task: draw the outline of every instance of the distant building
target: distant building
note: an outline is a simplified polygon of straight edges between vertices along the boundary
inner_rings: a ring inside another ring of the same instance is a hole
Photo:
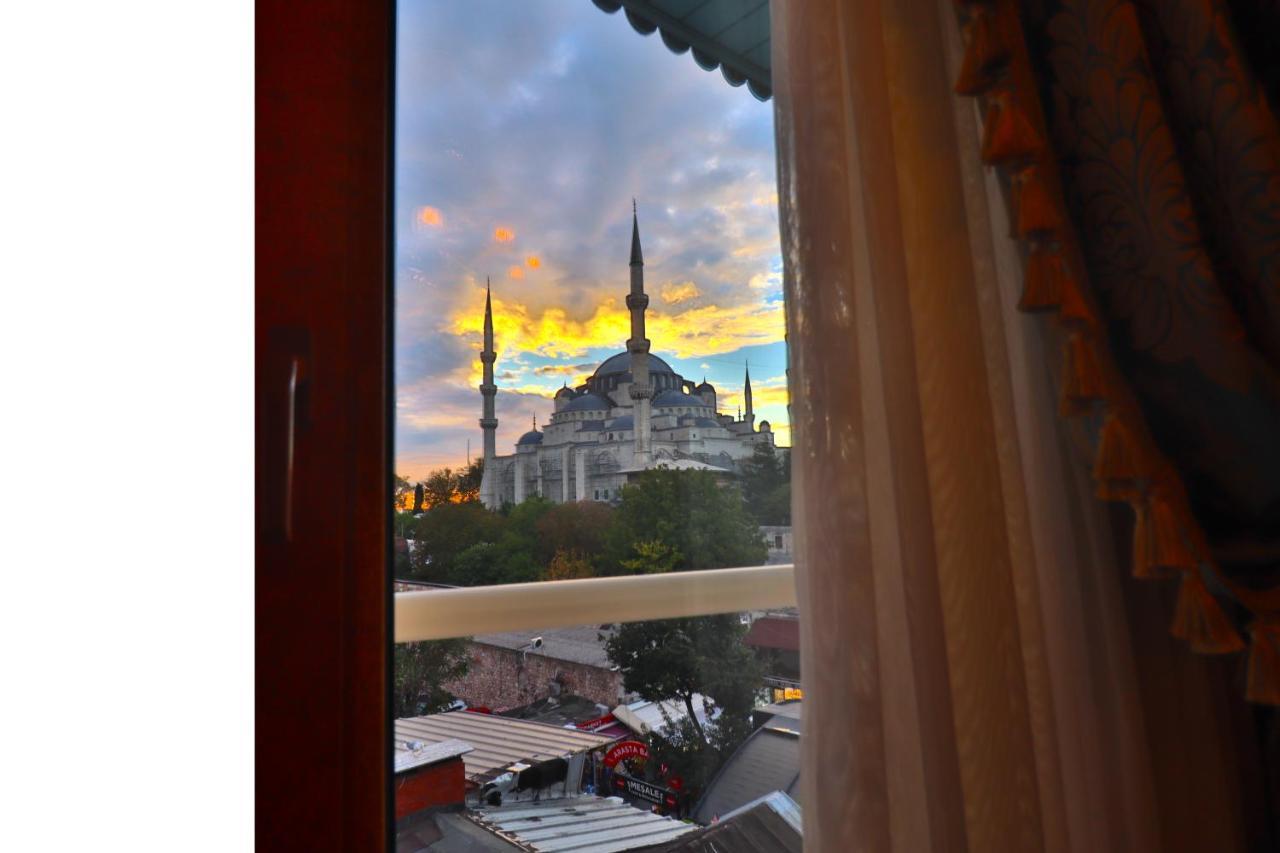
[[[791,564],[793,560],[792,528],[788,525],[761,525],[760,531],[765,540],[767,549],[766,565]]]
[[[500,712],[523,707],[552,696],[575,695],[611,709],[624,698],[621,673],[609,663],[604,644],[614,629],[588,625],[527,632],[509,632],[474,636],[469,645],[471,665],[464,677],[444,685],[452,694],[472,706],[481,706]],[[534,638],[542,640],[540,646],[535,648]]]
[[[638,222],[634,213],[630,266],[630,291],[625,300],[631,316],[631,335],[626,350],[605,360],[582,386],[558,390],[550,422],[539,429],[537,423],[519,438],[513,455],[497,455],[494,366],[496,361],[491,302],[487,292],[484,321],[483,378],[481,386],[484,472],[479,494],[484,505],[494,508],[536,495],[555,501],[612,501],[633,475],[655,467],[706,470],[730,479],[735,474],[738,460],[751,457],[757,444],[775,444],[769,421],[755,422],[749,371],[744,371],[744,411],[735,416],[718,410],[716,389],[704,380],[697,384],[679,375],[662,359],[650,352],[650,342],[645,335],[645,314],[649,298],[645,292]]]

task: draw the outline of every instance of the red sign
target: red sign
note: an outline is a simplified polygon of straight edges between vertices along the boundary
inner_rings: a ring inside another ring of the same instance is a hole
[[[596,731],[617,721],[612,712],[605,715],[594,719],[581,722],[576,724],[576,728],[587,731]]]
[[[645,743],[633,740],[628,740],[620,743],[611,748],[604,756],[603,763],[606,767],[611,768],[615,767],[619,761],[637,758],[649,759],[649,750]]]

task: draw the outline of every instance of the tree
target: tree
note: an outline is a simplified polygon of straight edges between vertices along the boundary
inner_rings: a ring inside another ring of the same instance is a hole
[[[540,559],[551,559],[558,551],[574,551],[591,561],[594,570],[599,568],[599,561],[605,550],[606,538],[613,519],[614,509],[606,503],[589,501],[563,503],[552,506],[536,521],[536,530]]]
[[[446,467],[431,472],[422,484],[424,504],[430,509],[443,504],[460,502],[454,499],[458,491],[458,475],[450,468]]]
[[[574,550],[558,549],[548,565],[543,580],[561,580],[585,578],[592,577],[594,573],[590,560],[580,552]]]
[[[791,496],[789,454],[779,454],[771,444],[761,442],[755,446],[752,456],[740,463],[740,482],[748,511],[759,525],[787,525],[791,524],[790,511],[790,500]]]
[[[409,495],[412,491],[413,487],[409,479],[403,476],[397,474],[394,475],[393,494],[393,507],[399,509],[404,509],[408,508],[407,500]]]
[[[394,652],[393,713],[396,718],[425,715],[443,710],[455,699],[443,685],[464,676],[469,668],[468,637],[447,640],[396,644]]]
[[[622,671],[624,688],[654,702],[674,701],[684,706],[687,716],[650,739],[660,758],[693,785],[706,780],[751,731],[751,714],[762,686],[762,672],[754,654],[741,642],[746,630],[732,613],[711,616],[624,624],[605,642],[608,659]],[[707,720],[715,722],[704,727],[698,720],[694,696],[701,693]]]
[[[469,466],[458,474],[456,486],[456,494],[460,502],[472,502],[479,501],[479,491],[483,476],[484,462],[483,457],[479,457],[470,462]]]
[[[672,570],[719,568],[762,564],[768,554],[758,523],[746,510],[740,493],[735,486],[722,486],[710,472],[657,469],[644,472],[635,482],[624,487],[608,535],[608,567],[611,571],[628,572],[624,562],[635,558],[635,542],[659,542],[678,555]]]
[[[479,543],[493,543],[500,539],[507,521],[504,516],[489,511],[477,503],[446,503],[433,507],[424,513],[414,526],[415,547],[410,560],[411,578],[442,583],[459,583],[456,562],[462,552]]]
[[[423,483],[418,483],[414,489],[413,505],[412,512],[416,513],[421,512],[423,508],[424,492]]]
[[[629,574],[658,574],[673,571],[680,561],[680,554],[676,549],[659,540],[647,540],[633,543],[634,557],[620,561],[622,568]]]

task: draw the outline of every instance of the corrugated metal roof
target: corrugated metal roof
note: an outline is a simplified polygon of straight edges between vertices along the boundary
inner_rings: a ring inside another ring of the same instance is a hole
[[[417,741],[430,745],[457,738],[473,747],[463,758],[467,778],[476,782],[486,781],[503,772],[512,764],[521,761],[535,763],[591,750],[609,743],[614,739],[579,730],[562,728],[545,724],[465,711],[457,711],[419,717],[397,719],[394,726],[396,757],[407,751],[406,742]]]
[[[428,743],[420,741],[411,741],[397,745],[393,770],[398,773],[466,754],[474,750],[471,745],[458,739],[449,739],[436,743]]]
[[[801,853],[803,847],[800,808],[792,799],[782,792],[774,791],[721,818],[718,823],[691,835],[681,838],[661,849],[661,853],[761,853]]]
[[[472,811],[471,816],[481,825],[538,853],[561,853],[565,851],[589,851],[593,853],[612,853],[663,844],[695,831],[698,827],[635,808],[616,797],[579,796],[574,798],[550,800],[539,803],[523,803]]]
[[[792,720],[782,719],[776,727],[772,721],[754,732],[734,753],[712,780],[695,809],[693,816],[699,823],[710,823],[714,818],[721,817],[770,792],[783,791],[794,799],[799,796],[800,740],[798,733],[782,728],[792,724]]]

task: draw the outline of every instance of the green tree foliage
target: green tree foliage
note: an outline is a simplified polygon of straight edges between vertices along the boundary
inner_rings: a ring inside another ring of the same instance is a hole
[[[625,624],[605,642],[609,660],[622,671],[624,688],[654,702],[677,702],[685,708],[687,717],[651,738],[651,745],[659,757],[692,786],[703,783],[751,731],[751,713],[761,689],[762,673],[754,653],[741,642],[746,630],[733,614]],[[701,694],[708,720],[716,720],[705,727],[698,722],[695,694]]]
[[[790,477],[790,453],[780,453],[769,443],[760,443],[755,446],[752,456],[740,463],[740,475],[739,480],[748,511],[759,525],[787,525],[791,524],[790,503],[791,498]]]
[[[422,483],[418,483],[414,489],[412,512],[417,513],[422,511],[424,499],[424,488]]]
[[[514,544],[513,540],[504,537],[500,542],[481,542],[466,549],[460,553],[445,576],[443,582],[463,586],[489,585],[538,581],[542,573],[541,567],[528,551]]]
[[[503,517],[486,509],[478,503],[446,503],[433,507],[422,515],[414,527],[415,546],[410,562],[410,578],[441,583],[460,583],[457,562],[463,551],[482,543],[494,543],[501,537],[505,523]]]
[[[660,540],[645,540],[632,543],[634,557],[621,560],[621,566],[627,574],[657,574],[673,571],[680,562],[681,557],[678,551]]]
[[[598,563],[605,550],[606,538],[613,520],[614,510],[610,505],[601,502],[579,501],[554,505],[537,521],[536,529],[541,557],[553,557],[557,552],[566,551],[575,552],[589,560],[594,570],[599,568]]]
[[[555,553],[548,565],[543,580],[562,580],[588,578],[593,576],[593,570],[590,560],[579,551],[568,549],[559,549]]]
[[[710,472],[657,469],[644,472],[635,482],[623,488],[608,537],[609,566],[615,571],[627,572],[623,562],[635,559],[635,542],[659,542],[678,555],[672,570],[702,569],[757,565],[765,561],[767,550],[756,520],[746,511],[740,492],[732,485],[721,486]]]
[[[442,685],[466,675],[469,664],[466,638],[436,641],[396,644],[394,652],[393,711],[396,718],[434,713],[445,709],[454,698]]]
[[[458,473],[456,485],[456,492],[459,502],[474,502],[479,501],[479,491],[483,474],[484,462],[483,457],[478,457],[471,462],[469,466]]]

